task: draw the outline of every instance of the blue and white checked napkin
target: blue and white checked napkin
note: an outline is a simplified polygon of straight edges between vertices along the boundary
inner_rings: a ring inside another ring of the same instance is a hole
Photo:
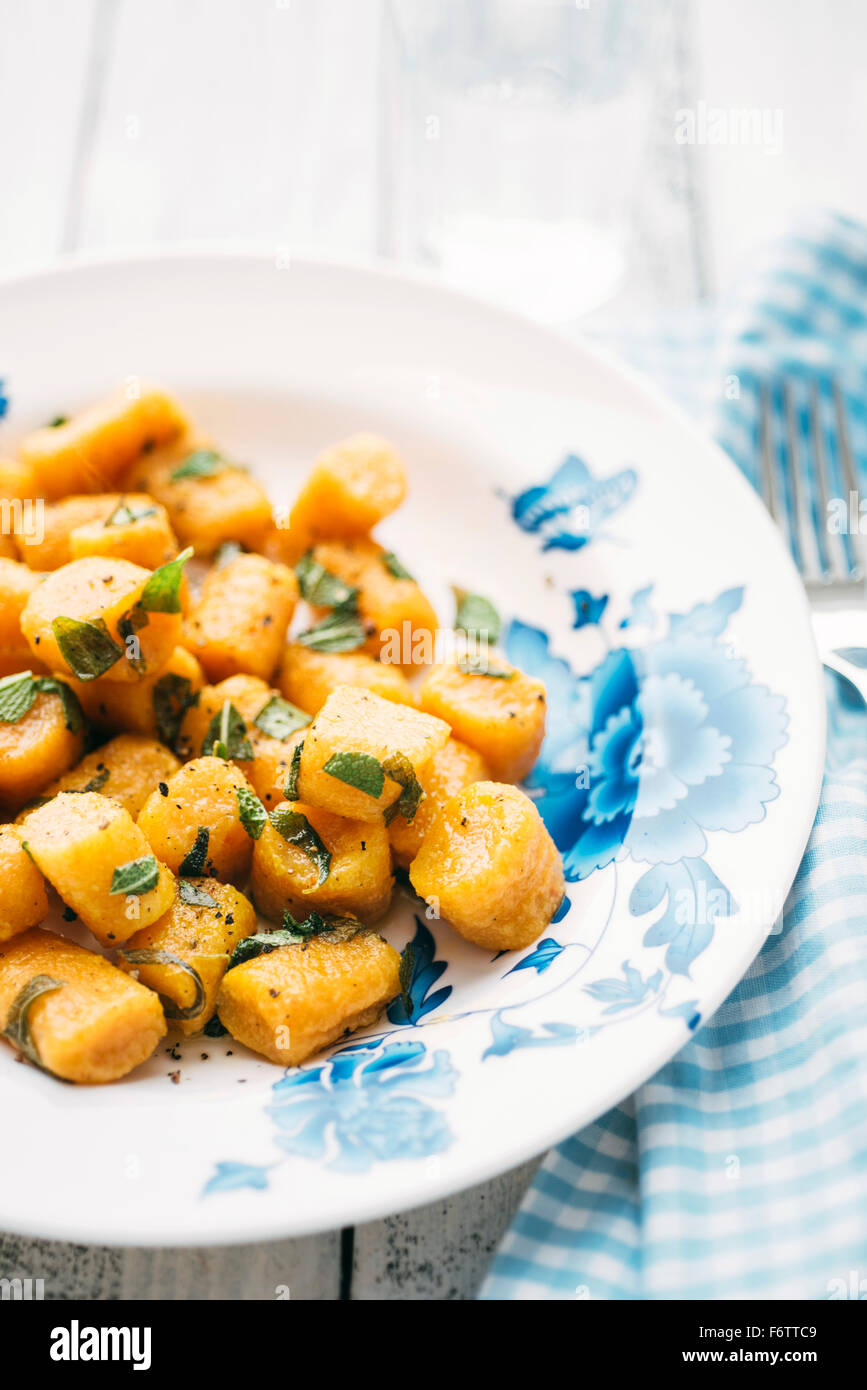
[[[550,1153],[542,1164],[499,1251],[479,1296],[488,1299],[610,1299],[867,1298],[867,710],[848,685],[828,675],[829,737],[826,775],[816,822],[781,924],[729,999],[678,1056],[624,1103]],[[754,281],[720,320],[701,315],[655,323],[639,337],[608,332],[606,339],[696,413],[709,413],[717,438],[754,480],[757,412],[749,390],[729,400],[725,383],[779,371],[833,370],[844,381],[863,482],[867,452],[867,229],[831,214],[815,215],[767,253]]]

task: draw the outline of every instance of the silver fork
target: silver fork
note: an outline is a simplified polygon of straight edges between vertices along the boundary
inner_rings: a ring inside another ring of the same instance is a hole
[[[764,383],[760,389],[760,458],[762,491],[765,504],[786,538],[805,585],[818,649],[824,665],[847,678],[867,702],[867,595],[862,538],[857,529],[837,532],[830,524],[830,503],[847,518],[854,505],[854,520],[858,518],[859,488],[843,396],[836,381],[827,382],[824,397],[818,380],[799,383],[785,379],[773,386]],[[808,428],[817,487],[813,496],[806,486],[805,449],[796,409],[797,392],[808,390]],[[829,442],[835,442],[846,498],[839,499],[831,492]],[[781,396],[782,418],[774,411],[773,392]],[[823,420],[823,403],[827,414],[830,405],[830,421]]]

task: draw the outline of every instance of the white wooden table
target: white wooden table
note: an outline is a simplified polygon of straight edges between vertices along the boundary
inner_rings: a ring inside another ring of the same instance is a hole
[[[389,65],[400,60],[390,0],[144,0],[2,0],[0,7],[0,274],[74,251],[229,237],[353,257],[391,254],[399,243],[394,216],[404,191],[388,109]],[[830,201],[853,215],[867,216],[867,185],[857,177],[867,97],[859,62],[867,15],[861,0],[828,0],[820,8],[799,0],[654,0],[577,0],[577,7],[626,6],[630,23],[654,31],[645,59],[650,79],[649,121],[632,202],[637,250],[618,296],[618,310],[689,302],[728,285],[758,240],[777,231],[805,202]],[[50,1298],[272,1299],[288,1286],[294,1299],[470,1299],[535,1167],[530,1165],[434,1206],[349,1231],[232,1250],[150,1251],[71,1246],[0,1235],[0,1276],[43,1277]],[[777,143],[682,144],[674,136],[678,110],[758,108],[780,123]],[[0,362],[15,356],[0,327]],[[503,0],[530,7],[573,0]]]

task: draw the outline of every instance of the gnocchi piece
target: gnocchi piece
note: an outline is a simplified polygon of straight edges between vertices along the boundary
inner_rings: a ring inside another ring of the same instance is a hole
[[[423,710],[448,722],[458,738],[483,755],[497,780],[517,782],[527,775],[536,761],[544,738],[546,714],[546,695],[544,683],[525,674],[494,653],[488,660],[488,674],[460,670],[457,663],[442,664],[432,669],[419,690],[419,702]]]
[[[300,800],[350,819],[375,822],[398,801],[404,791],[408,773],[418,776],[435,752],[444,745],[451,733],[445,722],[404,705],[397,705],[371,692],[349,686],[338,686],[331,694],[306,733],[301,746],[297,787]]]
[[[44,878],[24,848],[20,834],[12,826],[4,825],[0,827],[0,881],[3,887],[0,897],[0,943],[42,921],[48,913],[49,907]]]
[[[130,815],[119,803],[96,792],[60,793],[46,804],[30,812],[21,824],[23,840],[34,862],[65,902],[103,946],[122,944],[138,929],[161,916],[175,899],[175,879],[166,865],[155,859],[147,840]]]
[[[42,790],[42,797],[49,799],[61,791],[96,791],[117,801],[135,818],[158,782],[167,782],[182,765],[169,748],[156,740],[139,734],[132,733],[119,735],[85,757],[74,768]]]
[[[207,756],[192,760],[165,783],[165,791],[158,789],[151,794],[139,814],[138,824],[155,855],[175,872],[185,877],[210,876],[225,881],[240,881],[248,874],[252,857],[253,840],[245,824],[244,805],[248,797],[258,802],[245,776],[234,764],[219,757]]]
[[[18,550],[12,537],[10,534],[4,533],[0,535],[0,558],[17,561],[18,557]]]
[[[415,890],[465,938],[488,950],[515,950],[529,945],[548,926],[564,895],[565,883],[560,856],[534,804],[518,787],[496,782],[477,782],[455,794],[441,809],[410,868],[410,880]]]
[[[39,794],[51,779],[77,762],[82,755],[85,731],[85,723],[73,694],[61,691],[62,681],[43,686],[40,678],[31,687],[32,702],[26,712],[14,721],[0,722],[0,805],[16,810]],[[31,679],[26,671],[20,678],[22,686]],[[18,681],[14,676],[9,678],[17,687]]]
[[[40,539],[36,540],[31,533],[32,527],[23,524],[16,530],[15,538],[20,558],[30,569],[40,572],[49,572],[69,563],[73,558],[70,538],[78,529],[91,525],[98,529],[103,528],[108,518],[115,512],[121,501],[120,494],[114,493],[72,495],[44,505]]]
[[[290,513],[288,531],[299,547],[298,556],[318,540],[349,539],[365,536],[375,525],[399,506],[406,494],[406,476],[403,464],[388,441],[376,435],[361,433],[348,438],[319,456]]]
[[[0,663],[9,669],[0,669],[0,676],[19,670],[32,669],[32,655],[21,631],[21,616],[31,594],[41,581],[27,566],[3,557],[0,561]]]
[[[195,658],[182,647],[176,647],[162,672],[133,683],[120,683],[101,677],[87,682],[65,677],[78,697],[86,716],[105,731],[128,730],[160,739],[165,744],[174,746],[187,710],[205,683],[204,673]]]
[[[119,1079],[150,1057],[167,1029],[158,996],[102,957],[59,935],[35,927],[0,945],[0,1016],[7,1031],[13,1024],[13,1005],[19,1005],[15,1037],[25,1054],[55,1076],[76,1083],[106,1083]],[[21,1008],[28,985],[34,992],[31,1003]],[[37,991],[40,978],[48,985],[44,992]]]
[[[186,644],[200,662],[211,681],[217,682],[238,673],[249,673],[268,681],[277,666],[298,597],[298,585],[292,570],[256,554],[242,554],[225,565],[212,568],[204,583],[200,599],[187,618],[184,629]]]
[[[429,663],[433,658],[435,636],[438,624],[435,611],[419,586],[394,555],[368,538],[353,541],[320,543],[312,551],[313,559],[327,571],[357,590],[358,611],[365,629],[370,633],[366,643],[367,650],[391,666],[411,667]]]
[[[70,530],[68,541],[69,559],[75,560],[94,555],[116,557],[149,569],[156,569],[171,559],[180,549],[164,507],[145,494],[128,494],[120,498],[105,517],[84,522]]]
[[[34,656],[54,670],[69,671],[79,679],[89,680],[101,675],[112,683],[140,681],[145,675],[158,675],[168,662],[181,634],[181,591],[176,594],[178,611],[161,611],[154,603],[165,604],[164,598],[149,599],[152,587],[167,573],[168,567],[152,573],[127,561],[100,556],[73,561],[50,574],[30,596],[21,617],[21,628]]]
[[[312,715],[316,715],[336,686],[344,684],[365,688],[394,703],[415,705],[415,695],[399,665],[386,665],[365,652],[330,653],[313,650],[300,643],[288,642],[276,681],[286,699]]]
[[[30,464],[20,459],[0,458],[0,497],[10,499],[35,499],[38,489],[35,471]]]
[[[425,794],[411,822],[398,815],[389,823],[388,832],[396,863],[404,868],[408,868],[420,849],[424,838],[430,829],[440,808],[454,794],[475,782],[488,781],[491,777],[490,770],[482,755],[453,737],[436,752],[418,777]]]
[[[171,1025],[186,1035],[199,1033],[214,1014],[217,994],[232,951],[237,943],[257,930],[256,914],[249,900],[232,885],[200,878],[181,881],[179,896],[164,916],[129,939],[118,953],[120,968],[137,974],[141,983],[161,995],[166,1016]],[[183,964],[148,959],[140,953],[166,952]]]
[[[126,476],[127,486],[148,493],[165,507],[173,529],[182,545],[193,545],[198,556],[212,555],[224,541],[234,541],[257,550],[273,521],[272,508],[263,487],[252,475],[223,457],[208,440],[188,435],[166,449],[146,455]]]
[[[220,1019],[234,1039],[277,1064],[295,1066],[342,1036],[372,1023],[400,990],[398,953],[374,931],[364,928],[343,940],[340,933],[323,933],[302,944],[282,946],[230,969],[224,976],[216,1004]]]
[[[121,473],[148,448],[168,443],[186,429],[186,421],[176,403],[158,389],[141,389],[132,399],[125,390],[61,423],[40,428],[25,437],[20,446],[21,460],[34,470],[37,495],[52,499],[83,492],[98,492],[117,480]]]
[[[352,914],[368,925],[378,920],[389,907],[393,888],[389,839],[385,826],[345,819],[299,802],[282,802],[275,809],[254,846],[251,882],[251,892],[259,912],[279,924],[287,908],[298,921],[307,917],[311,910],[336,915]]]
[[[266,808],[271,809],[283,800],[285,786],[290,773],[294,750],[310,720],[309,716],[287,703],[279,693],[256,676],[238,675],[201,691],[198,701],[187,712],[183,721],[178,746],[181,751],[196,756],[200,753],[212,723],[220,714],[227,701],[235,708],[245,725],[244,737],[249,744],[252,758],[234,756],[233,761],[238,763]]]

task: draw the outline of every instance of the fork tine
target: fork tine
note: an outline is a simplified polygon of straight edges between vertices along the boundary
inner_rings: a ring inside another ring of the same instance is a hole
[[[770,391],[767,383],[761,383],[760,388],[760,457],[762,497],[768,510],[778,526],[783,524],[784,519],[781,508],[776,480],[773,444],[773,418]]]
[[[832,383],[832,394],[834,403],[839,444],[839,452],[844,485],[847,490],[846,502],[848,507],[853,496],[856,500],[855,505],[856,515],[858,510],[858,483],[850,440],[844,398],[838,382],[835,379]],[[849,579],[860,580],[863,575],[858,552],[858,537],[853,542],[850,537],[849,561]]]
[[[813,380],[810,387],[810,427],[816,464],[816,475],[818,488],[819,520],[817,527],[817,540],[822,557],[822,577],[827,583],[835,578],[845,579],[850,571],[841,535],[832,533],[829,528],[829,506],[831,498],[829,479],[829,464],[826,439],[822,418],[822,402],[818,382]]]
[[[783,410],[786,430],[788,477],[794,509],[794,522],[796,557],[803,578],[811,583],[821,576],[822,565],[818,553],[814,521],[809,512],[803,477],[801,441],[792,385],[789,381],[783,381],[782,386]]]

